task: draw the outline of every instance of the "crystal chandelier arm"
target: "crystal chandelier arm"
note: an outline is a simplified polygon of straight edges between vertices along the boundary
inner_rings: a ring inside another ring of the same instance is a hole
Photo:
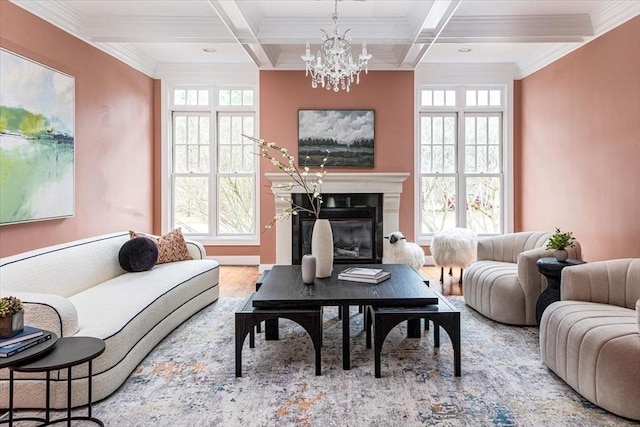
[[[334,13],[331,17],[332,23],[332,35],[330,36],[325,30],[321,29],[323,41],[320,49],[315,57],[310,52],[310,44],[306,42],[306,54],[300,58],[306,63],[306,74],[311,74],[312,80],[312,87],[315,88],[319,85],[333,91],[337,92],[341,89],[349,91],[351,82],[359,83],[359,75],[363,68],[368,73],[367,65],[372,56],[367,51],[366,42],[362,46],[362,52],[358,57],[357,63],[353,57],[349,38],[351,29],[347,29],[341,36],[338,26],[337,0],[334,1]]]

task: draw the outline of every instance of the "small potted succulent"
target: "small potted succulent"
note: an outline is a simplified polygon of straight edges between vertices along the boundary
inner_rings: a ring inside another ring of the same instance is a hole
[[[0,298],[0,339],[10,338],[22,332],[24,328],[24,311],[22,303],[19,299],[13,296],[9,296]]]
[[[574,244],[575,239],[573,236],[572,232],[563,232],[557,227],[555,232],[549,239],[546,246],[546,250],[553,250],[553,256],[559,261],[564,262],[568,257],[567,247],[575,247],[575,242]]]

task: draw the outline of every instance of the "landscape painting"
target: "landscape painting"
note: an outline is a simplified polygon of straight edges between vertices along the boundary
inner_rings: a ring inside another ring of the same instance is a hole
[[[0,48],[0,225],[72,216],[74,215],[74,122],[75,82],[72,77]]]
[[[374,167],[374,110],[299,110],[298,153],[298,161],[299,165],[314,166],[320,165],[328,150],[330,151],[326,166],[343,167]]]

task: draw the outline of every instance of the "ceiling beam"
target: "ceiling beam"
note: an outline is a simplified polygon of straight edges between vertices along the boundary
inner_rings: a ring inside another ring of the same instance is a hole
[[[462,0],[436,0],[433,5],[412,45],[412,48],[407,51],[407,55],[403,58],[400,64],[408,62],[411,68],[415,68],[418,65],[452,18],[459,6]],[[434,35],[431,40],[421,43],[419,41],[420,35],[425,29]]]
[[[259,41],[253,29],[244,16],[235,1],[208,0],[208,2],[229,31],[250,57],[257,67],[264,69],[274,69],[277,62],[277,57],[273,57],[275,50],[266,51]]]
[[[455,16],[451,18],[446,26],[437,37],[438,43],[466,43],[477,42],[481,43],[494,42],[570,42],[583,41],[585,37],[590,37],[594,34],[590,16],[586,14],[575,14],[573,15],[555,15],[505,16]],[[429,43],[436,39],[435,34],[427,30],[418,37],[417,42]]]

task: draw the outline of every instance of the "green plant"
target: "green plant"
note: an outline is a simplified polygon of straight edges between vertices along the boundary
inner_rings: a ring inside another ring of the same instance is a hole
[[[0,298],[0,318],[8,317],[20,312],[23,312],[23,308],[22,303],[19,299],[13,296],[4,297]]]
[[[326,172],[325,167],[330,151],[328,150],[326,155],[319,166],[319,171],[312,174],[309,167],[304,165],[301,170],[296,166],[294,156],[290,155],[286,148],[281,147],[274,143],[250,136],[244,135],[243,136],[257,143],[259,150],[258,155],[268,160],[281,171],[288,175],[291,181],[286,184],[272,186],[272,192],[275,198],[286,202],[291,206],[284,210],[265,225],[265,229],[270,229],[277,220],[283,220],[292,215],[296,215],[300,212],[307,212],[319,218],[321,206],[323,202],[320,187]],[[291,198],[282,194],[282,192],[290,192],[295,187],[301,187],[307,196],[312,209],[294,203]]]
[[[573,236],[572,232],[563,232],[557,227],[555,232],[549,239],[546,246],[546,250],[559,250],[564,249],[567,247],[575,247],[575,242],[574,244],[575,239]]]

